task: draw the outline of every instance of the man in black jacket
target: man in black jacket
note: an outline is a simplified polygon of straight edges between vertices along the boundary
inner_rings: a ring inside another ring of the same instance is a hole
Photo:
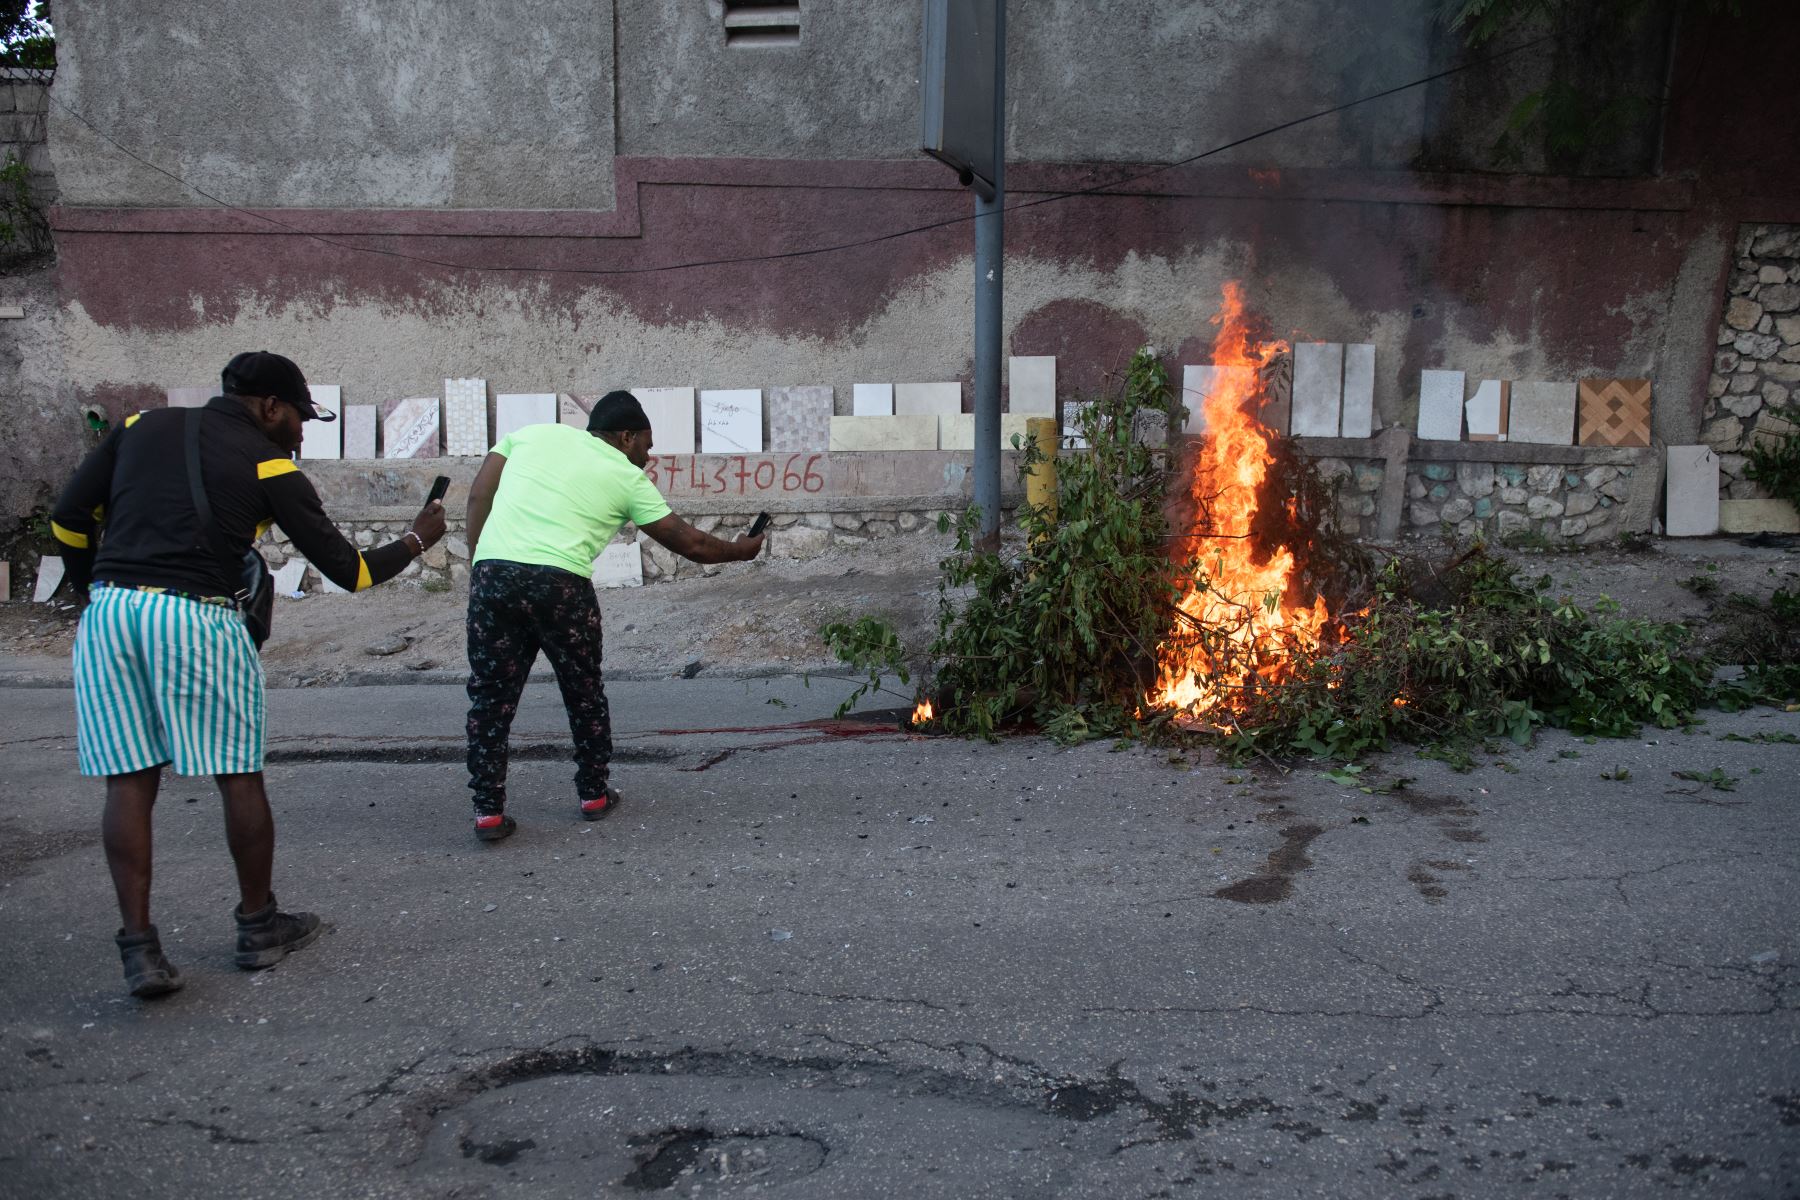
[[[273,522],[326,578],[351,591],[391,578],[444,534],[443,505],[430,502],[401,540],[361,553],[331,524],[312,485],[293,463],[306,419],[334,419],[315,408],[301,370],[284,356],[260,351],[237,355],[222,371],[223,393],[200,410],[155,409],[128,417],[82,462],[54,508],[53,525],[71,587],[90,596],[73,648],[80,772],[107,779],[103,839],[123,922],[116,940],[131,994],[148,998],[180,988],[181,974],[165,957],[149,913],[152,811],[164,765],[183,775],[213,775],[223,799],[227,837],[240,887],[235,962],[244,969],[267,968],[318,937],[316,914],[281,912],[270,889],[275,832],[263,782],[264,699],[261,663],[235,604],[238,565],[256,538]],[[204,528],[189,483],[185,437],[190,411],[198,419],[198,459],[213,528]]]

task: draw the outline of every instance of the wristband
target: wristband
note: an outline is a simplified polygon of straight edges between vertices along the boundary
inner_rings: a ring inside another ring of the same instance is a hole
[[[426,548],[421,537],[414,531],[408,529],[403,535],[402,541],[410,537],[418,546],[418,550],[414,557],[420,556],[425,552]]]

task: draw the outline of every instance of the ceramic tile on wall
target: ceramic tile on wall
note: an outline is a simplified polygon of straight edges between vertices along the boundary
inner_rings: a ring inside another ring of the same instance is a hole
[[[11,587],[10,562],[0,560],[0,602],[10,602],[12,598]]]
[[[1508,426],[1510,387],[1509,381],[1482,380],[1465,404],[1468,440],[1495,442],[1505,441]]]
[[[381,406],[382,452],[384,458],[435,458],[440,456],[440,403],[437,397],[418,397],[389,402]]]
[[[727,454],[758,453],[762,451],[762,395],[760,389],[702,390],[699,395],[701,439],[700,452],[704,454]]]
[[[1578,444],[1586,446],[1646,447],[1650,445],[1652,386],[1649,379],[1586,379],[1579,382],[1578,393]]]
[[[1464,371],[1426,369],[1421,372],[1421,378],[1417,428],[1417,436],[1424,440],[1461,441],[1462,435],[1466,383]]]
[[[1719,532],[1720,520],[1719,496],[1720,466],[1718,456],[1707,445],[1671,445],[1667,449],[1666,503],[1664,525],[1668,536],[1708,536]]]
[[[60,555],[46,555],[40,559],[33,598],[34,602],[45,602],[49,601],[64,578],[65,565]]]
[[[894,388],[892,384],[859,383],[853,385],[852,416],[894,416]]]
[[[935,450],[938,445],[938,416],[834,416],[831,421],[830,451],[884,451]]]
[[[574,394],[560,393],[558,397],[558,422],[563,425],[585,429],[594,403],[599,397],[593,394]]]
[[[1511,387],[1508,438],[1510,442],[1552,445],[1573,445],[1577,391],[1574,381],[1515,381]]]
[[[495,418],[494,439],[496,443],[517,430],[531,425],[556,423],[558,416],[556,395],[552,393],[532,393],[528,394],[500,394],[495,397]]]
[[[962,409],[962,386],[956,382],[902,383],[894,385],[894,414],[898,416],[937,416],[960,413]]]
[[[1012,414],[1054,416],[1056,409],[1056,356],[1014,356],[1009,358],[1008,376],[1009,410]]]
[[[305,574],[308,564],[303,558],[296,557],[289,560],[280,568],[272,572],[273,586],[277,595],[289,598],[294,598],[301,594]]]
[[[343,457],[347,459],[375,459],[377,446],[377,410],[375,405],[350,405],[345,407],[341,420],[343,424]]]
[[[1092,409],[1092,403],[1068,401],[1062,407],[1061,441],[1064,448],[1079,449],[1087,448],[1089,443],[1083,429],[1083,423]]]
[[[826,451],[830,442],[830,425],[834,404],[833,388],[826,386],[795,386],[770,389],[767,404],[769,436],[767,449],[780,452]]]
[[[939,417],[938,450],[973,451],[975,439],[975,414],[944,414]],[[1028,436],[1027,423],[1034,414],[1003,413],[1000,424],[1000,447],[1003,452],[1014,449],[1011,439],[1016,435],[1023,441]]]
[[[591,577],[594,586],[602,588],[635,587],[643,585],[642,552],[637,541],[615,541],[606,545],[594,561]]]
[[[485,379],[445,379],[444,384],[443,435],[444,451],[447,456],[484,456],[493,444],[488,438],[487,404],[487,388]]]
[[[1294,369],[1289,433],[1297,437],[1337,437],[1341,426],[1343,383],[1344,347],[1339,343],[1298,342],[1293,345]]]
[[[653,453],[685,455],[694,453],[696,445],[695,389],[688,387],[649,387],[630,389],[633,396],[638,399],[651,423],[653,439]]]
[[[1293,378],[1293,359],[1290,351],[1272,355],[1256,372],[1259,400],[1256,412],[1257,419],[1264,425],[1278,433],[1286,435],[1291,428]]]
[[[303,439],[299,455],[304,459],[337,459],[342,457],[342,420],[323,421],[310,420],[303,423]],[[322,412],[329,412],[336,415],[342,411],[341,390],[337,385],[315,385],[307,385],[314,407]]]
[[[1205,405],[1214,393],[1223,390],[1228,396],[1254,396],[1258,385],[1256,369],[1245,366],[1217,366],[1209,364],[1190,364],[1183,366],[1181,401],[1189,413],[1182,431],[1190,436],[1203,434],[1206,428]]]
[[[168,407],[202,407],[221,392],[215,387],[180,387],[166,389],[166,403]]]
[[[1367,438],[1374,435],[1374,404],[1373,400],[1375,359],[1375,348],[1373,344],[1350,344],[1345,347],[1343,382],[1342,418],[1339,436],[1346,438]]]

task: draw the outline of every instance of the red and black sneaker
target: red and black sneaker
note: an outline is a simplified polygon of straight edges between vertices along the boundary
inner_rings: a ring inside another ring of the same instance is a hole
[[[482,842],[492,842],[502,840],[510,836],[516,829],[516,822],[511,816],[503,814],[476,815],[474,822],[475,837]]]
[[[584,820],[591,821],[599,820],[611,814],[620,804],[622,797],[615,789],[608,787],[601,796],[591,800],[582,801],[580,807],[581,814]]]

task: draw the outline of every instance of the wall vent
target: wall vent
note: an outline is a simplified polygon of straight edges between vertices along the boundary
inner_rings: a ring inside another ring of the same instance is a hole
[[[731,47],[797,46],[800,42],[800,5],[798,0],[724,0],[724,25],[726,44]]]

